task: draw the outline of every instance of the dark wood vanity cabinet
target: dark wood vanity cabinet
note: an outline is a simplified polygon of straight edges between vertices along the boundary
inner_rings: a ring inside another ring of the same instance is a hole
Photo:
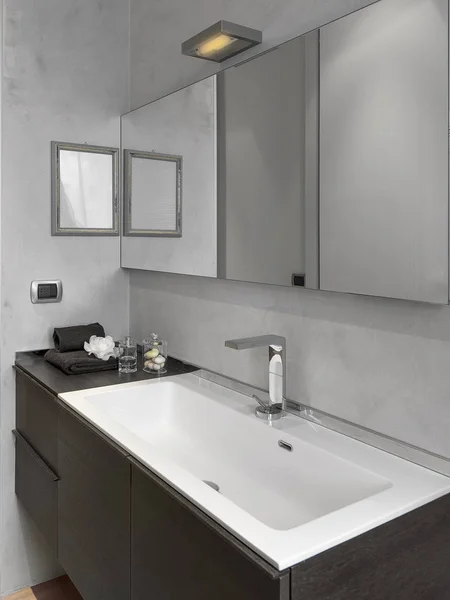
[[[59,403],[57,397],[26,374],[16,370],[16,494],[30,515],[85,600],[128,600],[130,591],[130,464],[125,453],[64,406]]]
[[[257,556],[179,494],[153,474],[133,461],[132,477],[131,564],[131,600],[141,600],[150,597],[160,600],[290,600],[290,581],[289,570],[281,573]]]
[[[91,429],[67,409],[60,407],[59,418],[58,451],[58,472],[60,479],[58,483],[58,559],[85,600],[128,600],[130,586],[130,464],[122,450],[114,446]]]
[[[450,541],[450,495],[445,496],[281,572],[274,568],[188,500],[120,448],[57,398],[57,392],[53,393],[19,368],[17,374],[16,493],[85,600],[392,600],[444,600],[450,597],[450,573],[446,565]]]

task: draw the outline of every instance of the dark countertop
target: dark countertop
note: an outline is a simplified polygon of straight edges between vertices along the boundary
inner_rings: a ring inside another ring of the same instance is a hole
[[[44,360],[45,351],[39,351],[17,352],[14,366],[33,378],[55,395],[62,393],[105,386],[157,378],[157,376],[146,373],[139,368],[135,374],[123,374],[115,370],[87,374],[67,375]],[[173,375],[195,371],[197,368],[170,357],[167,361],[167,373],[158,377],[167,377]],[[138,366],[141,360],[138,356]]]

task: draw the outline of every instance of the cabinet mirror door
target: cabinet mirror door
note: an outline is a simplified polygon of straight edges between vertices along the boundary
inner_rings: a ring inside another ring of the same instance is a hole
[[[298,285],[316,288],[318,281],[317,226],[318,134],[318,33],[314,32],[296,39],[238,67],[222,72],[219,81],[219,182],[219,276],[228,279],[289,286]]]
[[[124,235],[122,241],[122,267],[213,277],[217,275],[216,138],[216,77],[213,76],[176,92],[125,115],[121,118],[122,147],[124,155]]]
[[[448,303],[448,0],[383,0],[320,29],[320,289],[439,303]]]

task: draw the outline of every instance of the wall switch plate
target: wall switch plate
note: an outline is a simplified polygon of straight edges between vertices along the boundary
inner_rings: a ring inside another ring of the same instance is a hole
[[[38,281],[32,281],[30,291],[31,302],[34,304],[43,303],[50,303],[61,302],[62,296],[62,284],[61,280],[40,280]]]

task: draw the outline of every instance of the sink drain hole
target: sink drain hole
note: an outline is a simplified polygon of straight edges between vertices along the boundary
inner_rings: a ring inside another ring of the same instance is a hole
[[[207,480],[203,480],[204,483],[213,489],[218,492],[220,492],[220,488],[219,485],[214,482]]]

